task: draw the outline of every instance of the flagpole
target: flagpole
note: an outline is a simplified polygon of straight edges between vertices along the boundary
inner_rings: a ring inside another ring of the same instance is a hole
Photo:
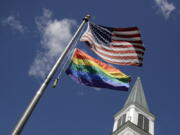
[[[73,44],[73,43],[84,26],[89,20],[90,19],[90,15],[86,15],[83,20],[81,24],[78,29],[65,49],[54,65],[50,71],[48,75],[40,87],[37,91],[35,95],[27,108],[19,121],[13,131],[11,135],[20,135],[20,134],[22,131],[24,127],[31,115],[36,106],[39,101],[41,97],[45,91],[49,83],[52,79],[53,76],[57,70],[59,66],[62,62],[69,50]]]

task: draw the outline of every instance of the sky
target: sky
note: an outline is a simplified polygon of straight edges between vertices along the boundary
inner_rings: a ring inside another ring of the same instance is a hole
[[[179,135],[180,110],[178,103],[180,103],[179,78],[180,70],[180,63],[178,59],[180,56],[179,50],[180,48],[179,44],[180,16],[180,0],[150,0],[146,1],[142,0],[135,1],[129,0],[116,0],[110,1],[104,0],[93,0],[89,1],[81,0],[33,0],[29,1],[21,0],[0,0],[0,59],[1,63],[0,70],[1,75],[0,80],[0,135],[6,135],[10,134],[24,111],[40,86],[48,72],[71,38],[82,21],[83,17],[87,14],[91,14],[91,21],[97,24],[114,27],[125,27],[138,26],[141,32],[142,38],[146,49],[144,57],[144,67],[139,67],[121,66],[113,65],[132,77],[131,88],[139,75],[142,81],[143,87],[150,110],[156,117],[155,124],[155,135]],[[127,92],[104,89],[91,88],[86,86],[78,85],[63,72],[62,73],[57,88],[54,89],[49,85],[29,120],[23,130],[22,135],[91,135],[111,135],[113,126],[113,115],[122,108],[132,88]],[[77,46],[93,56],[99,59],[84,43],[78,41]]]

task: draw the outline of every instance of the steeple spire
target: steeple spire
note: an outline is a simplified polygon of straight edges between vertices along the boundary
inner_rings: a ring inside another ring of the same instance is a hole
[[[125,103],[123,108],[118,112],[115,114],[114,119],[113,134],[111,135],[154,135],[154,125],[155,117],[149,110],[144,93],[143,87],[142,86],[140,77],[138,77]]]
[[[133,87],[127,100],[126,101],[124,106],[127,106],[133,104],[137,105],[143,108],[147,111],[149,111],[149,106],[148,108],[147,102],[145,97],[144,92],[141,81],[140,77],[138,77]]]

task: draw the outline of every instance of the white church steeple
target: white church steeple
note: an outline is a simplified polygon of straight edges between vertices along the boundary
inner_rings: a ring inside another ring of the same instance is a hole
[[[125,103],[124,107],[117,113],[115,114],[114,118],[113,135],[154,135],[154,124],[155,116],[151,113],[149,112],[149,108],[145,97],[143,88],[141,82],[140,78],[138,77],[132,89],[128,98]]]

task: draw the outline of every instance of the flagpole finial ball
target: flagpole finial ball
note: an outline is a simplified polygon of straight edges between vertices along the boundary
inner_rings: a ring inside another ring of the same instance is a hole
[[[88,22],[91,16],[88,14],[84,17],[84,19],[87,23]]]

